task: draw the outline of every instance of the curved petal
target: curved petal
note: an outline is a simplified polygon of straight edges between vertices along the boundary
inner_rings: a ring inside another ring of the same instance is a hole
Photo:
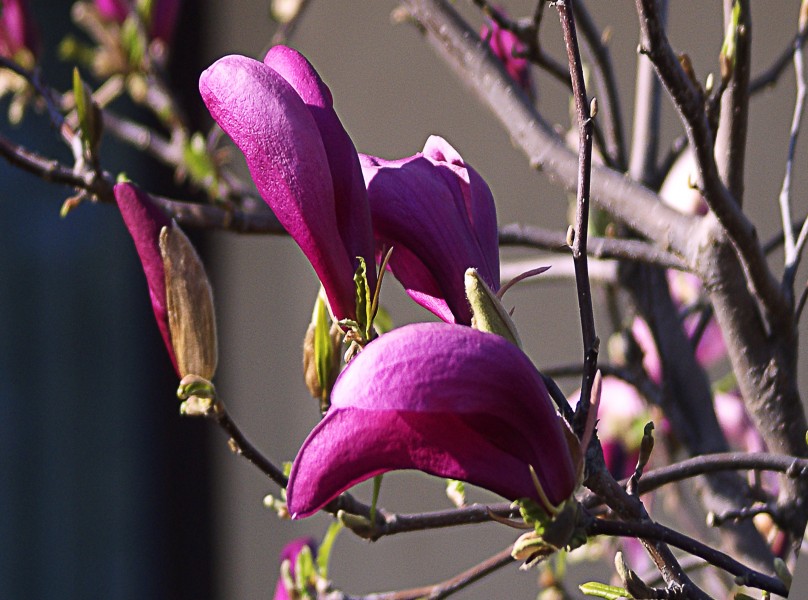
[[[498,232],[497,225],[496,207],[493,196],[486,182],[473,168],[466,163],[458,152],[443,138],[434,135],[429,137],[424,147],[423,154],[437,165],[443,163],[451,166],[464,198],[466,213],[480,250],[484,263],[477,268],[488,284],[495,290],[499,288],[500,277]]]
[[[496,237],[496,221],[492,196],[484,194],[475,174],[475,186],[471,186],[469,172],[453,148],[439,138],[430,138],[425,149],[431,155],[419,154],[397,161],[388,161],[369,156],[360,156],[367,187],[374,229],[378,240],[390,246],[408,249],[407,253],[394,251],[390,263],[391,270],[414,299],[442,318],[446,318],[422,300],[433,295],[432,290],[424,288],[424,278],[409,279],[414,274],[429,272],[457,323],[470,324],[471,312],[465,297],[464,274],[469,267],[475,267],[494,290],[499,288],[499,262],[496,244],[491,244],[492,236]],[[408,265],[414,258],[422,267]],[[477,206],[489,201],[489,206],[484,209]],[[478,236],[477,226],[484,235]],[[452,162],[443,160],[448,156]]]
[[[285,46],[274,46],[266,55],[264,63],[279,74],[292,86],[309,109],[319,130],[328,160],[334,191],[335,209],[338,228],[347,253],[352,260],[359,256],[365,259],[366,265],[372,265],[374,258],[373,233],[369,206],[358,155],[354,145],[333,108],[333,102],[330,90],[307,59],[297,51]],[[370,283],[375,288],[375,269],[369,269]],[[358,267],[358,262],[354,262],[354,268]]]
[[[532,464],[550,501],[557,504],[570,496],[576,485],[575,471],[561,424],[539,374],[521,350],[500,336],[444,323],[424,323],[400,328],[373,341],[341,374],[333,390],[331,409],[306,440],[293,465],[287,490],[288,507],[295,517],[309,516],[347,488],[374,475],[394,469],[416,469],[442,477],[461,479],[512,499],[528,497],[540,502],[528,468]]]
[[[165,270],[159,247],[159,236],[162,228],[171,224],[167,216],[154,205],[148,195],[132,184],[120,183],[114,187],[115,197],[124,222],[134,241],[147,281],[151,303],[157,324],[175,369],[179,375],[176,358],[171,341],[168,316],[165,274]]]
[[[259,192],[312,264],[325,289],[333,311],[340,318],[355,317],[355,302],[353,258],[348,256],[342,244],[335,212],[329,163],[319,130],[308,108],[297,93],[281,75],[262,63],[245,57],[232,55],[222,58],[206,70],[200,77],[200,92],[212,116],[242,151]]]

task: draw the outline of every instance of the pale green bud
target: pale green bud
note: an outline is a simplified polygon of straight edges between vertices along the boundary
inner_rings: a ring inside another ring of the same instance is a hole
[[[497,334],[509,340],[518,347],[523,347],[514,323],[501,301],[497,296],[480,276],[476,269],[470,267],[465,274],[465,285],[466,295],[472,310],[472,327],[478,330]]]

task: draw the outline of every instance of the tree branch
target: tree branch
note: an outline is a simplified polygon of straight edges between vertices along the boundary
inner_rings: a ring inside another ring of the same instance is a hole
[[[587,532],[591,535],[605,535],[625,537],[635,537],[647,540],[653,540],[666,543],[699,557],[735,576],[742,585],[753,587],[784,596],[788,596],[788,589],[782,581],[749,568],[731,557],[698,541],[683,534],[656,523],[615,521],[600,519],[596,519],[590,525]]]
[[[742,206],[744,189],[744,169],[748,124],[749,102],[749,87],[751,67],[751,49],[752,33],[751,8],[748,0],[724,0],[724,17],[725,27],[729,27],[731,23],[734,3],[738,2],[740,9],[738,25],[735,32],[734,67],[725,92],[721,96],[721,109],[714,154],[721,179],[738,206]]]
[[[414,600],[426,598],[433,600],[438,600],[446,597],[467,587],[477,581],[514,561],[511,555],[512,545],[505,549],[458,575],[435,585],[394,592],[371,594],[354,600]]]
[[[704,108],[705,98],[700,86],[688,76],[671,48],[657,11],[656,0],[636,0],[640,23],[642,51],[649,56],[678,111],[695,154],[704,197],[722,227],[726,231],[743,262],[747,279],[765,310],[767,319],[776,320],[789,310],[778,283],[769,270],[758,240],[755,228],[742,212],[737,200],[722,182],[714,156],[714,138]],[[689,259],[697,263],[699,251],[698,244],[692,244]]]
[[[568,149],[564,142],[524,95],[513,90],[510,81],[501,66],[487,50],[476,33],[460,17],[446,0],[401,0],[411,15],[421,26],[421,30],[438,54],[472,90],[500,121],[512,140],[525,153],[532,167],[540,168],[569,191],[577,190],[578,157]],[[687,248],[692,235],[690,228],[695,219],[684,215],[662,204],[654,193],[609,167],[593,165],[591,188],[593,201],[648,239],[656,241],[661,248],[679,253]]]

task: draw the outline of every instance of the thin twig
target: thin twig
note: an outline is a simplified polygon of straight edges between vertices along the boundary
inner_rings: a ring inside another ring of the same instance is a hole
[[[804,222],[796,241],[790,226],[792,220],[791,213],[791,184],[797,141],[800,131],[801,123],[804,112],[807,91],[802,42],[798,35],[794,50],[793,59],[796,82],[796,97],[789,138],[789,142],[785,173],[779,199],[785,239],[785,268],[783,276],[783,285],[793,297],[793,285],[802,250],[808,235],[808,218]]]
[[[636,0],[640,23],[642,51],[647,54],[654,64],[680,115],[695,153],[703,196],[725,230],[733,241],[736,249],[744,264],[749,282],[766,311],[766,316],[771,320],[775,321],[789,310],[776,280],[769,269],[759,244],[755,228],[741,210],[736,200],[721,180],[713,152],[714,148],[714,138],[704,111],[704,95],[698,84],[690,79],[670,45],[658,14],[656,0]]]
[[[751,94],[756,94],[764,89],[777,83],[780,77],[791,63],[793,58],[793,48],[798,44],[804,44],[808,35],[808,24],[802,24],[799,31],[770,66],[751,80],[749,88]]]
[[[452,7],[447,0],[402,0],[412,18],[421,26],[417,30],[424,34],[436,52],[491,111],[501,123],[515,145],[523,151],[534,168],[539,168],[569,191],[577,189],[578,161],[551,125],[523,95],[512,93],[511,84],[495,57],[489,52],[476,33]],[[625,177],[623,173],[602,165],[592,165],[592,199],[602,208],[649,240],[656,240],[664,249],[685,250],[692,239],[691,225],[695,219],[665,206],[651,190]]]
[[[634,102],[634,119],[629,166],[629,175],[636,180],[649,185],[655,178],[657,173],[656,163],[659,144],[661,112],[661,86],[653,65],[646,55],[639,53],[637,57],[637,83]],[[658,4],[660,19],[664,24],[667,17],[668,1],[664,0]]]
[[[656,265],[665,268],[671,268],[681,270],[687,270],[687,266],[682,259],[674,254],[663,250],[646,242],[638,240],[610,238],[590,237],[587,241],[586,250],[589,256],[602,259],[614,258]],[[501,226],[499,230],[499,240],[501,245],[522,246],[547,250],[555,252],[568,252],[567,240],[563,233],[534,226],[515,223]]]
[[[627,165],[627,154],[618,83],[609,47],[586,7],[585,2],[574,2],[573,13],[584,41],[595,84],[599,91],[599,111],[605,115],[605,150],[611,164],[617,169],[623,171]]]
[[[615,521],[600,519],[594,519],[588,528],[588,534],[593,535],[605,535],[625,537],[633,537],[648,540],[655,540],[669,544],[701,558],[739,578],[742,584],[764,590],[784,596],[788,596],[788,590],[782,581],[749,568],[731,557],[718,550],[714,549],[699,541],[657,523]]]
[[[513,546],[510,546],[471,568],[453,577],[435,585],[394,592],[372,594],[355,599],[358,600],[414,600],[424,598],[435,600],[445,598],[467,587],[477,581],[514,561],[511,555]]]
[[[585,369],[582,374],[581,397],[589,399],[596,371],[599,342],[596,334],[588,269],[587,249],[592,153],[592,121],[594,117],[587,97],[582,62],[578,45],[572,2],[556,3],[563,32],[572,83],[576,117],[579,131],[578,180],[576,199],[576,212],[572,253],[575,268],[582,336]],[[587,420],[589,402],[580,402],[576,411],[574,426],[577,434],[581,433]]]

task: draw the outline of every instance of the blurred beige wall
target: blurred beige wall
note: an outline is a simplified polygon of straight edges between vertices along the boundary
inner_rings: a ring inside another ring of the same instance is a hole
[[[514,149],[500,127],[433,54],[412,26],[390,24],[393,1],[315,0],[291,43],[308,57],[331,88],[337,110],[359,151],[395,159],[415,153],[430,134],[444,135],[487,180],[497,200],[500,222],[522,221],[566,230],[566,195],[529,167],[523,156]],[[222,340],[219,389],[224,399],[253,442],[275,461],[290,460],[319,415],[302,382],[299,353],[318,283],[300,251],[286,238],[215,236],[215,287]],[[301,523],[282,522],[261,505],[263,496],[278,490],[249,464],[230,455],[223,439],[215,439],[217,567],[221,598],[246,600],[270,597],[276,578],[278,553],[287,540],[307,534],[320,538],[328,521],[323,515]],[[428,584],[455,574],[505,547],[516,535],[505,527],[489,524],[425,534],[411,534],[367,544],[348,534],[339,539],[331,578],[347,593],[361,593]],[[793,77],[789,72],[776,92],[768,92],[753,101],[746,203],[764,239],[778,228],[777,199],[793,101]],[[507,295],[529,353],[539,367],[574,360],[581,354],[574,289],[570,281],[516,289]],[[208,61],[230,52],[262,57],[273,31],[266,0],[252,0],[235,3],[209,2]],[[671,38],[676,48],[690,53],[700,78],[716,68],[722,35],[719,3],[672,2]],[[598,24],[612,26],[611,48],[619,69],[624,114],[631,115],[637,38],[633,2],[590,2]],[[385,478],[380,502],[387,508],[401,512],[448,507],[440,481],[421,476],[394,474]],[[768,3],[755,6],[755,72],[769,63],[794,30],[792,10],[772,10]],[[461,594],[463,598],[534,598],[536,593],[535,573],[520,573],[512,566]],[[543,75],[538,77],[541,108],[553,122],[568,123],[568,100],[560,86]],[[391,278],[384,295],[397,323],[428,318],[427,313],[405,299]],[[542,37],[548,49],[560,58],[560,34],[554,9],[548,7]],[[807,210],[804,147],[795,188],[799,215]],[[531,2],[503,2],[512,15],[529,15]],[[677,134],[673,113],[666,107],[666,144]],[[473,16],[467,2],[457,0],[456,7]],[[487,499],[483,492],[472,492],[470,501]]]

